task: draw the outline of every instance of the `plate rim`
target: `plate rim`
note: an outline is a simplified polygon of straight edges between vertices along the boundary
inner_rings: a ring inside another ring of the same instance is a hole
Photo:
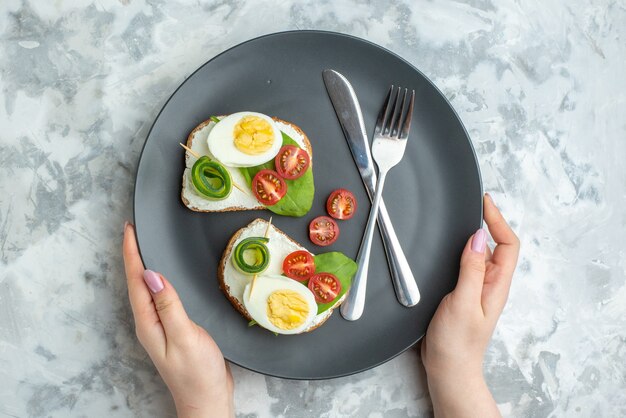
[[[230,47],[211,57],[185,78],[169,96],[155,117],[147,134],[138,157],[138,161],[135,171],[133,186],[132,204],[133,204],[132,212],[135,237],[139,254],[144,268],[146,268],[138,237],[136,226],[136,220],[137,183],[139,171],[143,160],[143,155],[153,130],[161,115],[172,99],[178,92],[191,78],[208,64],[234,49],[249,43],[276,36],[285,36],[298,34],[315,35],[325,35],[342,37],[366,44],[390,55],[407,65],[428,83],[446,103],[459,123],[461,127],[474,159],[481,195],[484,196],[484,187],[481,170],[477,154],[468,131],[458,113],[450,101],[429,77],[411,63],[396,53],[385,47],[363,38],[341,32],[313,29],[311,30],[291,30],[275,32],[262,35],[246,40]],[[306,380],[316,381],[333,379],[350,376],[370,370],[392,360],[412,348],[425,337],[426,331],[411,343],[393,355],[373,364],[348,372],[316,377],[288,376],[275,373],[263,372],[242,364],[229,358],[222,353],[225,360],[247,370],[267,376],[289,380],[301,381]],[[480,226],[482,229],[484,212],[483,201],[481,197],[480,204]]]

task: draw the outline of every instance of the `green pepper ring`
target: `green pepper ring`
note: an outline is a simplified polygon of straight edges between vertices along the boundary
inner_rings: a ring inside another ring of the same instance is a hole
[[[203,197],[214,200],[221,200],[227,198],[230,194],[232,190],[232,179],[228,170],[220,163],[211,159],[207,156],[201,156],[194,164],[191,170],[191,174],[192,182],[195,188]]]
[[[269,248],[264,244],[270,241],[268,238],[260,237],[248,237],[238,243],[233,252],[232,260],[235,267],[244,274],[250,275],[259,274],[266,270],[269,265],[270,259]],[[255,260],[254,264],[248,264],[244,258],[244,253],[247,251],[255,251]]]

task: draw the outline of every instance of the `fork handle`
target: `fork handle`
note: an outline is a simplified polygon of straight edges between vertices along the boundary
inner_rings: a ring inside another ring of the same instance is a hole
[[[396,296],[400,304],[406,307],[411,307],[416,305],[420,299],[420,293],[416,281],[396,233],[386,207],[384,199],[382,199],[380,203],[378,218],[378,227],[380,231],[392,281]],[[365,173],[361,173],[365,188],[369,198],[373,200],[376,188],[377,175],[372,171]]]
[[[364,308],[371,246],[373,235],[376,225],[376,221],[380,204],[382,199],[382,192],[387,171],[380,171],[379,174],[375,194],[370,211],[365,232],[360,245],[356,260],[358,267],[352,282],[352,286],[348,292],[346,300],[342,304],[340,308],[340,312],[345,319],[352,321],[358,320],[362,315]]]
[[[381,201],[378,216],[378,226],[381,233],[383,245],[385,251],[396,296],[399,302],[406,307],[411,307],[416,305],[420,300],[420,293],[415,279],[397,236],[386,208],[384,201]]]

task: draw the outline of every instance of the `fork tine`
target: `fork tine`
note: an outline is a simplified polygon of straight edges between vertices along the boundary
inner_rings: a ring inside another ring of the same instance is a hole
[[[415,98],[415,92],[416,91],[412,90],[411,98],[409,104],[405,119],[402,126],[401,130],[397,138],[404,139],[408,138],[412,117]]]
[[[399,139],[405,118],[404,113],[405,105],[407,101],[408,92],[408,88],[405,88],[400,108],[398,110],[398,118],[397,123],[392,131],[396,133],[393,135],[391,131],[389,135],[393,137]]]
[[[397,123],[398,117],[401,113],[402,109],[397,105],[399,105],[401,89],[402,88],[398,87],[394,105],[393,107],[391,120],[389,124],[389,129],[386,135],[391,136],[393,135],[393,131],[395,126]],[[385,134],[385,130],[383,130],[383,134]]]
[[[383,105],[379,113],[375,127],[375,133],[382,133],[384,129],[389,114],[390,104],[391,104],[394,87],[392,84],[386,97]]]

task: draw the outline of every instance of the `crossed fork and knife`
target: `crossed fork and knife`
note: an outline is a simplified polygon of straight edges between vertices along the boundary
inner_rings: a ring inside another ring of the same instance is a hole
[[[372,203],[366,227],[356,259],[358,267],[346,299],[339,310],[345,319],[354,321],[360,318],[364,310],[370,253],[374,230],[377,223],[380,230],[396,295],[399,302],[406,307],[416,306],[420,299],[420,293],[410,267],[399,242],[382,198],[383,188],[388,171],[399,163],[403,157],[410,129],[415,98],[415,91],[391,86],[377,118],[370,152],[369,142],[365,129],[362,113],[354,90],[347,79],[335,70],[323,70],[323,80],[368,194]],[[378,168],[378,176],[375,171],[374,162]]]

